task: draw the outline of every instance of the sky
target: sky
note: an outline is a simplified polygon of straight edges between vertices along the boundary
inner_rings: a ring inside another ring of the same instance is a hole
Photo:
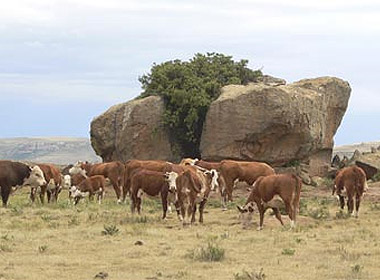
[[[13,137],[64,136],[89,137],[89,125],[91,120],[115,104],[128,101],[141,93],[138,77],[148,72],[153,64],[175,59],[188,60],[196,53],[217,52],[233,56],[234,60],[248,59],[250,69],[262,69],[263,73],[286,79],[288,83],[302,79],[323,76],[336,76],[349,82],[352,90],[348,109],[335,137],[336,145],[380,140],[380,88],[378,68],[380,64],[380,1],[374,0],[281,1],[269,0],[200,1],[120,0],[83,0],[79,1],[31,0],[0,0],[0,137]]]

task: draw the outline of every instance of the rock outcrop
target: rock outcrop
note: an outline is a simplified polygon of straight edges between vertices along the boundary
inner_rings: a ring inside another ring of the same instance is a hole
[[[98,155],[102,157],[104,161],[118,160],[125,161],[131,159],[139,159],[143,160],[152,159],[169,160],[173,161],[177,159],[174,154],[171,147],[168,134],[161,121],[164,110],[164,101],[159,97],[155,96],[151,96],[142,99],[138,99],[114,106],[101,115],[95,118],[91,124],[91,144]]]
[[[324,175],[330,165],[333,145],[333,137],[347,108],[349,98],[351,90],[348,83],[337,78],[327,77],[313,79],[307,79],[287,85],[270,86],[263,84],[250,84],[246,86],[232,85],[223,88],[220,97],[211,104],[205,121],[200,148],[203,160],[220,160],[226,158],[241,160],[251,160],[264,161],[275,165],[279,165],[297,160],[310,162],[310,175]]]

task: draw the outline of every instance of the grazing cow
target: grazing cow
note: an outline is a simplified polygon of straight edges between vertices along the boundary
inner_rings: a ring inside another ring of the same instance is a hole
[[[344,209],[345,200],[344,196],[347,195],[347,203],[348,213],[357,217],[361,200],[363,193],[367,191],[368,186],[367,185],[365,172],[360,168],[356,166],[350,166],[344,168],[337,173],[335,180],[335,184],[333,188],[332,194],[336,193],[338,197],[340,204],[341,209]],[[355,212],[354,209],[354,196],[355,198]]]
[[[186,223],[186,211],[189,220],[191,214],[191,223],[195,223],[195,215],[197,207],[196,204],[199,203],[199,211],[200,215],[199,222],[203,224],[203,214],[204,208],[211,190],[212,172],[205,172],[206,177],[206,183],[197,172],[199,171],[189,168],[183,172],[179,174],[173,171],[169,172],[166,172],[166,177],[169,184],[169,189],[175,189],[177,194],[177,200],[183,222]]]
[[[98,203],[101,204],[102,198],[104,197],[105,189],[105,183],[106,181],[104,176],[102,175],[94,175],[83,180],[80,184],[76,186],[74,184],[70,189],[70,194],[72,199],[73,197],[75,206],[79,201],[79,200],[87,195],[88,195],[90,200],[94,197],[92,196],[96,194],[98,199]]]
[[[254,204],[252,203],[256,203],[260,216],[260,222],[258,230],[261,230],[263,226],[264,213],[268,208],[272,208],[276,217],[283,226],[283,223],[279,209],[279,197],[283,202],[291,221],[291,228],[295,227],[296,215],[299,210],[300,190],[301,192],[302,183],[301,179],[297,176],[293,174],[279,174],[277,175],[260,176],[253,185],[251,192],[244,206],[242,207],[238,206],[239,211],[244,214],[248,214],[249,220],[252,216]]]
[[[125,174],[123,188],[123,201],[125,201],[126,197],[130,191],[131,183],[131,179],[135,170],[142,168],[153,171],[162,172],[163,172],[166,167],[168,163],[169,162],[157,160],[130,160],[125,163]]]
[[[71,175],[77,174],[79,173],[86,177],[87,176],[102,175],[109,179],[115,191],[117,198],[117,202],[120,203],[121,201],[121,192],[123,187],[123,183],[125,170],[125,165],[118,161],[114,161],[112,162],[92,164],[85,162],[79,162],[72,167],[69,171]]]
[[[224,194],[225,200],[233,201],[232,194],[233,189],[239,181],[243,181],[250,185],[251,185],[261,176],[266,176],[275,174],[274,169],[266,163],[258,162],[248,162],[227,160],[223,160],[220,164],[220,171],[222,176],[225,181],[226,186],[226,190]]]
[[[12,187],[24,185],[30,185],[33,189],[38,187],[47,184],[42,171],[37,165],[32,168],[27,165],[22,163],[5,160],[0,160],[0,184],[3,206],[6,207],[7,203]]]
[[[51,164],[37,164],[43,172],[47,183],[41,186],[40,196],[40,200],[42,204],[43,202],[44,204],[45,194],[47,194],[48,202],[56,202],[58,198],[58,196],[61,191],[61,181],[62,179],[61,174],[58,168]],[[30,198],[33,203],[35,200],[35,196],[37,192],[37,188],[36,187],[32,187],[31,189]]]
[[[138,215],[141,211],[142,195],[145,193],[150,196],[155,196],[160,195],[162,200],[163,214],[162,218],[165,219],[168,207],[168,193],[174,191],[174,189],[169,189],[168,184],[165,179],[165,173],[161,172],[153,171],[140,168],[135,171],[132,176],[131,181],[130,191],[131,201],[131,210],[133,214],[137,208]]]

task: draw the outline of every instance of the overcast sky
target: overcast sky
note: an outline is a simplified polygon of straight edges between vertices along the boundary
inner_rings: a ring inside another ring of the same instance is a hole
[[[154,62],[158,63],[178,58],[186,61],[198,52],[221,52],[238,60],[243,58],[248,59],[250,69],[262,68],[264,73],[283,78],[289,82],[321,76],[335,76],[348,81],[353,89],[348,110],[335,138],[336,145],[342,144],[380,140],[380,89],[379,76],[380,54],[380,1],[370,0],[355,1],[351,0],[306,1],[298,0],[281,1],[267,0],[258,1],[246,0],[222,1],[95,0],[68,1],[42,0],[0,0],[0,137],[39,136],[88,136],[90,120],[114,104],[127,101],[140,93],[139,76],[149,71]]]

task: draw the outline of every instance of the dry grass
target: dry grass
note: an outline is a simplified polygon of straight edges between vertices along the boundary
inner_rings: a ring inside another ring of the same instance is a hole
[[[211,202],[206,208],[204,225],[198,224],[184,228],[178,221],[174,213],[170,214],[168,220],[161,221],[161,208],[159,200],[144,198],[142,216],[131,216],[129,205],[117,205],[111,194],[101,206],[83,200],[77,207],[67,204],[65,193],[61,194],[59,203],[55,205],[29,205],[26,190],[16,194],[10,198],[11,205],[6,209],[0,209],[0,279],[92,279],[100,272],[108,272],[108,279],[286,279],[380,279],[380,269],[378,263],[380,258],[379,219],[380,208],[376,203],[364,200],[359,219],[337,214],[338,208],[336,202],[325,193],[325,197],[314,198],[309,191],[302,205],[302,209],[297,228],[290,232],[288,226],[282,228],[274,216],[267,215],[264,222],[264,231],[256,231],[258,216],[254,215],[254,222],[251,228],[244,230],[239,223],[238,214],[233,204],[226,212],[221,211],[216,200]],[[143,241],[141,246],[134,245],[137,240]],[[215,259],[223,250],[223,257]],[[289,220],[284,216],[284,222]]]

